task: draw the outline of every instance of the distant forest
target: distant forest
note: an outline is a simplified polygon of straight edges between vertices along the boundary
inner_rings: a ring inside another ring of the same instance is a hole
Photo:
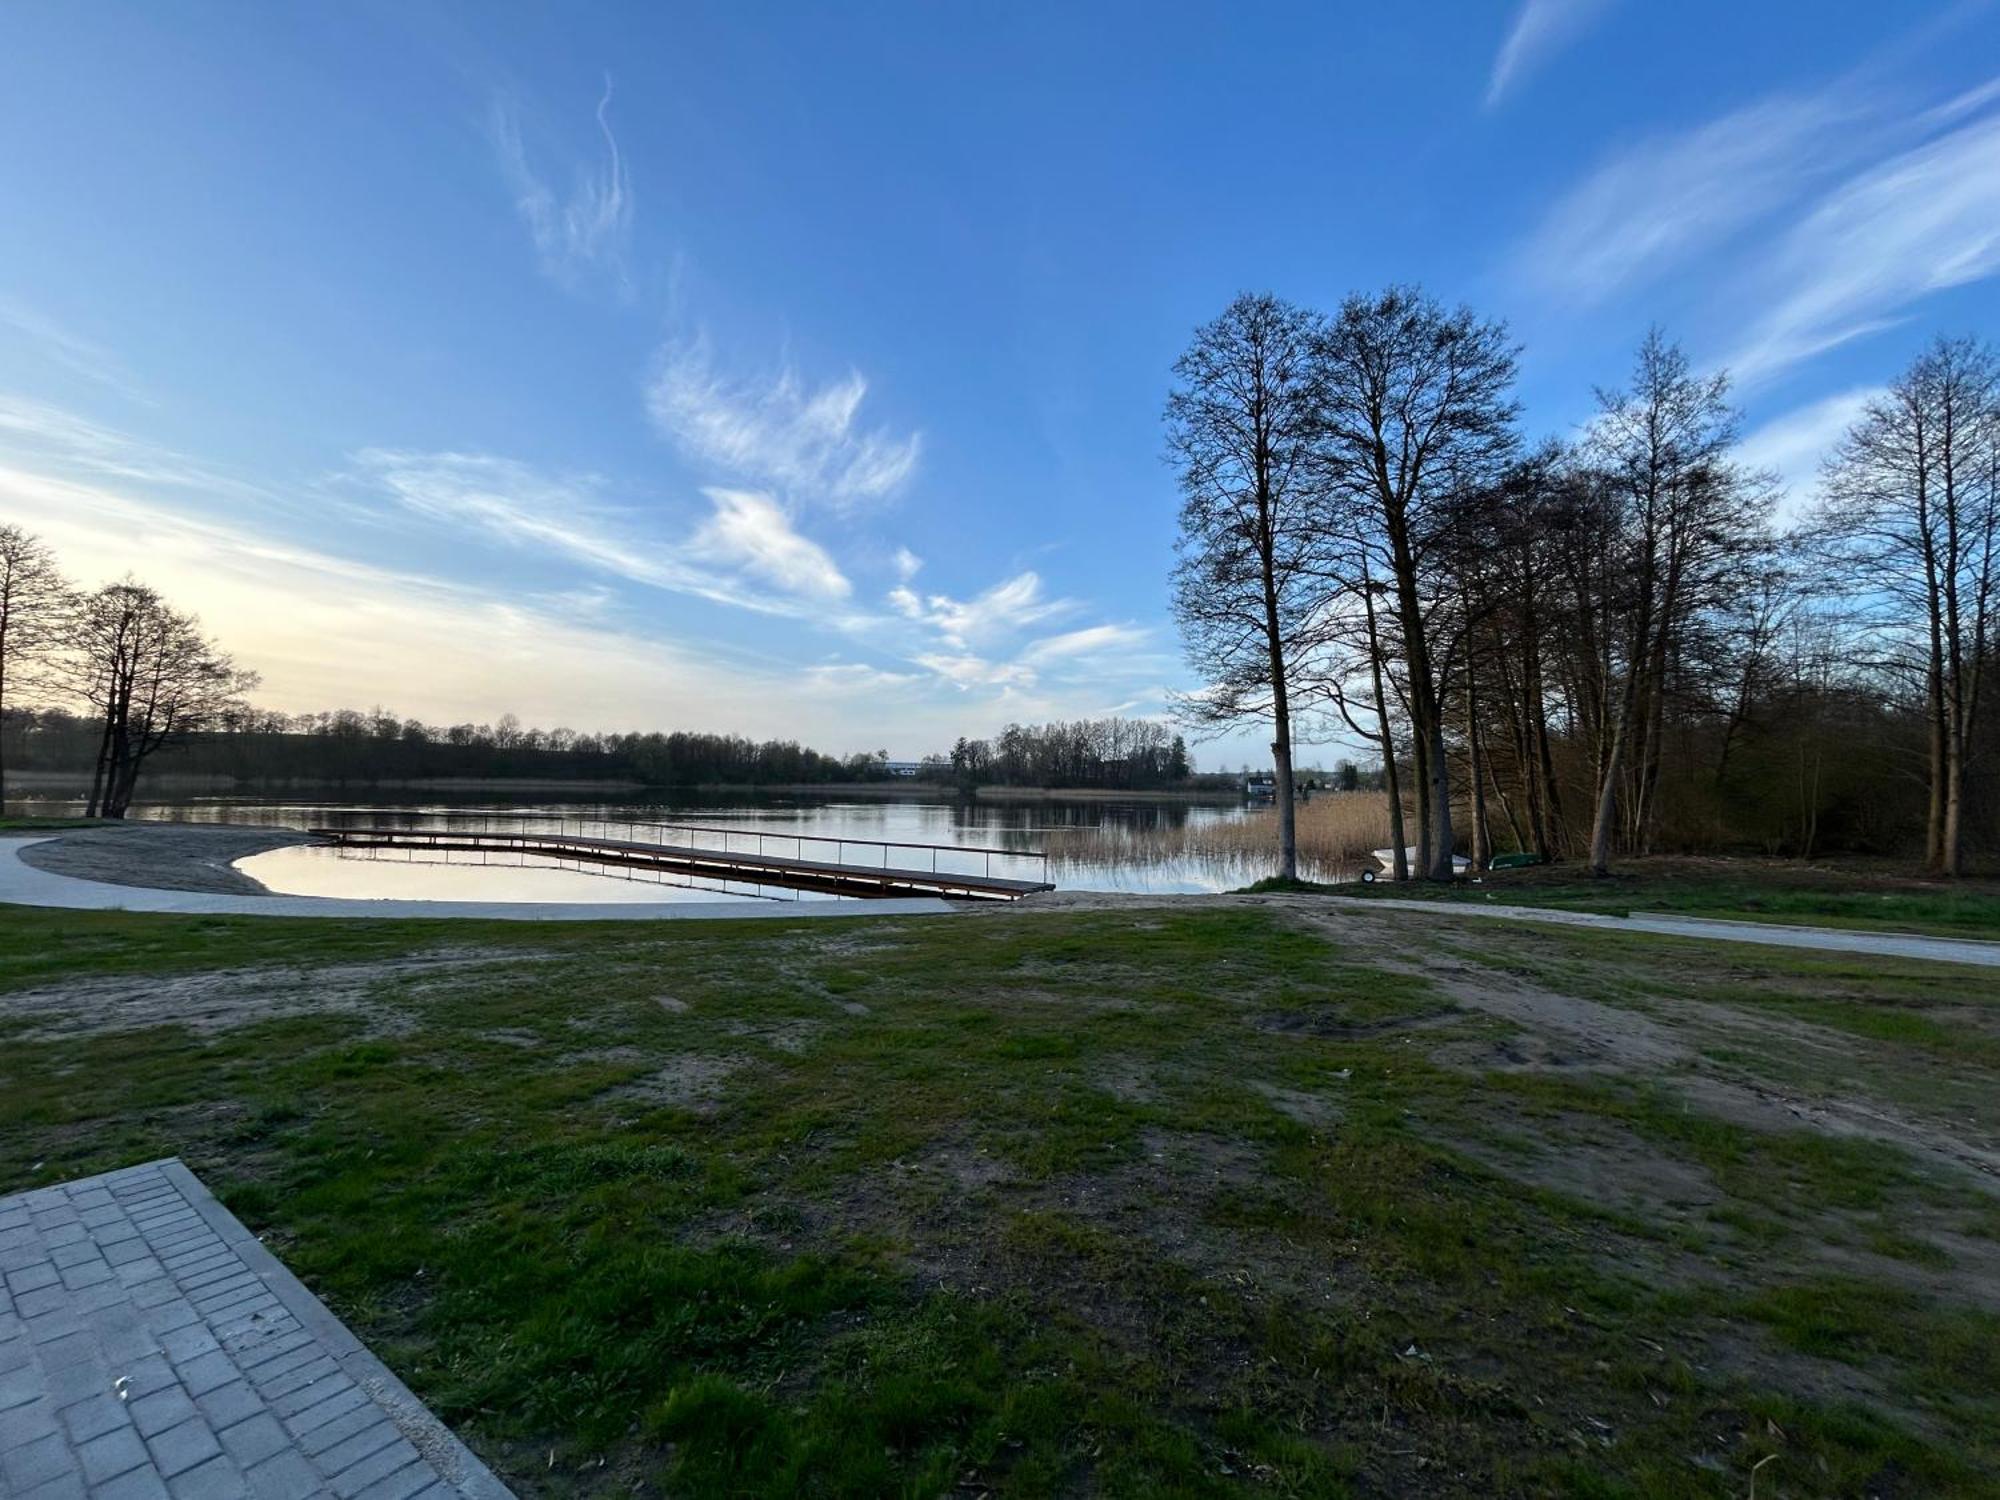
[[[148,766],[148,774],[226,778],[247,784],[298,782],[361,784],[448,779],[558,779],[638,783],[651,786],[851,784],[884,781],[894,774],[886,751],[835,757],[794,742],[695,732],[596,734],[525,726],[511,713],[493,724],[432,725],[377,709],[294,715],[248,710],[226,712],[208,728],[165,745]],[[1195,769],[1183,739],[1152,721],[1108,718],[1037,726],[1009,725],[991,741],[960,739],[952,752],[932,755],[919,764],[916,779],[940,785],[1160,789],[1189,785]],[[102,739],[102,720],[61,709],[9,709],[0,718],[0,751],[11,770],[89,776]]]

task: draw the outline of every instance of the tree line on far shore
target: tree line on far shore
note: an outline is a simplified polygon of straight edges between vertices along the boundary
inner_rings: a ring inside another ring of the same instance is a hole
[[[1742,464],[1727,374],[1700,372],[1657,330],[1645,337],[1625,385],[1598,392],[1596,414],[1573,439],[1528,443],[1513,394],[1517,351],[1503,326],[1406,286],[1349,298],[1330,316],[1265,295],[1242,295],[1178,359],[1166,411],[1167,451],[1183,491],[1173,602],[1189,659],[1205,685],[1183,702],[1189,718],[1214,727],[1269,726],[1278,792],[1280,874],[1296,879],[1291,794],[1293,745],[1342,730],[1380,747],[1399,877],[1414,846],[1416,874],[1448,879],[1458,849],[1480,864],[1503,847],[1584,860],[1602,873],[1619,854],[1752,847],[1807,856],[1830,848],[1920,854],[1934,872],[1960,874],[1970,853],[1993,847],[2000,806],[1993,718],[1980,712],[2000,611],[2000,356],[1975,340],[1940,338],[1864,409],[1826,464],[1820,498],[1786,530],[1776,525],[1776,479]]]

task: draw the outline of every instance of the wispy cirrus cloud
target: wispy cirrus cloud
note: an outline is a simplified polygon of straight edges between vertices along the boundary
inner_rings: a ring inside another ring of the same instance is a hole
[[[132,572],[199,612],[204,625],[265,679],[258,701],[287,712],[384,701],[437,721],[489,720],[510,709],[534,720],[599,729],[651,728],[671,721],[691,703],[701,703],[708,725],[756,735],[804,736],[823,744],[859,746],[879,740],[879,725],[853,725],[838,694],[815,678],[702,638],[688,640],[619,628],[555,598],[535,601],[418,571],[369,564],[290,541],[240,521],[208,522],[116,482],[85,483],[0,464],[0,513],[45,537],[68,569],[89,583]]]
[[[1036,664],[1090,657],[1128,651],[1145,644],[1151,638],[1151,631],[1143,627],[1126,624],[1101,624],[1042,638],[1030,644],[1023,653],[1023,660]]]
[[[413,514],[466,527],[512,547],[566,559],[623,580],[766,614],[815,618],[823,604],[844,599],[852,589],[827,552],[796,532],[782,510],[769,497],[727,490],[707,491],[712,510],[705,522],[693,526],[690,543],[665,542],[636,524],[633,513],[606,500],[603,481],[592,475],[549,475],[513,460],[491,455],[366,450],[355,457],[357,476]]]
[[[895,496],[914,474],[921,456],[922,434],[865,426],[859,418],[868,383],[857,371],[818,387],[809,386],[789,365],[763,380],[736,379],[719,373],[704,339],[676,342],[662,352],[646,391],[646,405],[655,427],[693,461],[737,481],[775,488],[797,502],[827,504],[840,511]]]
[[[1560,49],[1577,39],[1609,6],[1613,0],[1524,0],[1494,61],[1485,101],[1489,108],[1499,104],[1507,93]]]
[[[1747,468],[1776,474],[1785,492],[1779,506],[1779,520],[1794,518],[1818,492],[1821,463],[1871,402],[1884,392],[1881,386],[1863,386],[1830,394],[1774,418],[1745,436],[1737,446],[1736,459]]]
[[[697,534],[694,554],[728,561],[774,585],[790,596],[833,601],[845,599],[853,589],[825,549],[799,533],[781,506],[770,495],[712,487],[705,491],[716,510]]]
[[[52,318],[16,300],[0,296],[0,326],[9,327],[41,351],[50,363],[143,404],[152,405],[152,398],[145,393],[122,360],[98,344],[73,332]]]
[[[939,593],[920,596],[905,583],[889,591],[889,604],[905,617],[932,627],[946,644],[958,650],[1015,635],[1030,626],[1077,609],[1075,601],[1046,597],[1039,574],[1026,570],[966,600]]]
[[[1559,201],[1514,257],[1517,277],[1551,296],[1587,307],[1660,275],[1770,215],[1854,158],[1864,145],[1853,128],[1871,117],[1870,110],[1838,89],[1817,94],[1768,98],[1685,131],[1651,136],[1611,155]]]
[[[537,166],[524,139],[517,109],[506,98],[495,98],[489,117],[489,134],[544,273],[565,286],[576,287],[587,274],[603,274],[623,286],[635,205],[628,170],[608,118],[613,83],[608,75],[595,113],[604,156],[596,162],[577,161],[571,166],[568,190],[559,189]]]
[[[960,691],[998,690],[1004,695],[1017,694],[1052,679],[1074,685],[1127,681],[1159,671],[1161,661],[1138,650],[1152,638],[1149,630],[1132,624],[1102,623],[1050,634],[1035,634],[1036,628],[1081,609],[1079,602],[1045,595],[1039,575],[1026,570],[966,600],[939,593],[920,596],[905,583],[890,589],[887,602],[899,614],[930,633],[931,644],[911,654],[908,660]]]
[[[1790,229],[1756,279],[1766,311],[1755,320],[1726,363],[1740,382],[1754,385],[1809,357],[1899,321],[1913,304],[1934,293],[1988,278],[2000,271],[2000,111],[1990,96],[1964,107],[1974,117],[1941,136],[1889,157],[1838,186]]]

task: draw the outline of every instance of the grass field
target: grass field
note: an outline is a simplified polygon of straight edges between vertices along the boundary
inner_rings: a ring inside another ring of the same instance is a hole
[[[1906,931],[1975,938],[2000,938],[2000,880],[1989,876],[1947,881],[1927,878],[1906,865],[1858,860],[1818,864],[1749,858],[1654,857],[1620,862],[1609,877],[1596,878],[1576,862],[1489,873],[1478,883],[1463,881],[1451,885],[1378,883],[1352,894],[1516,903],[1622,915],[1634,911],[1672,912],[1732,919]]]
[[[203,919],[0,909],[0,1192],[177,1153],[525,1496],[1747,1495],[1915,1496],[2000,1494],[2000,1088],[2000,998],[1979,971],[1426,919],[1301,899],[895,921],[529,925]]]

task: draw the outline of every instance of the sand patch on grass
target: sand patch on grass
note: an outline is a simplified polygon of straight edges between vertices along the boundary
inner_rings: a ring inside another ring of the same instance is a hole
[[[50,1041],[179,1025],[199,1035],[210,1035],[268,1020],[322,1014],[362,1017],[370,1035],[402,1035],[416,1029],[409,1011],[396,1003],[399,991],[414,996],[446,979],[455,982],[536,961],[537,955],[444,950],[392,959],[304,967],[264,966],[182,974],[109,976],[81,979],[0,995],[0,1017],[29,1023],[14,1035],[20,1041]]]

